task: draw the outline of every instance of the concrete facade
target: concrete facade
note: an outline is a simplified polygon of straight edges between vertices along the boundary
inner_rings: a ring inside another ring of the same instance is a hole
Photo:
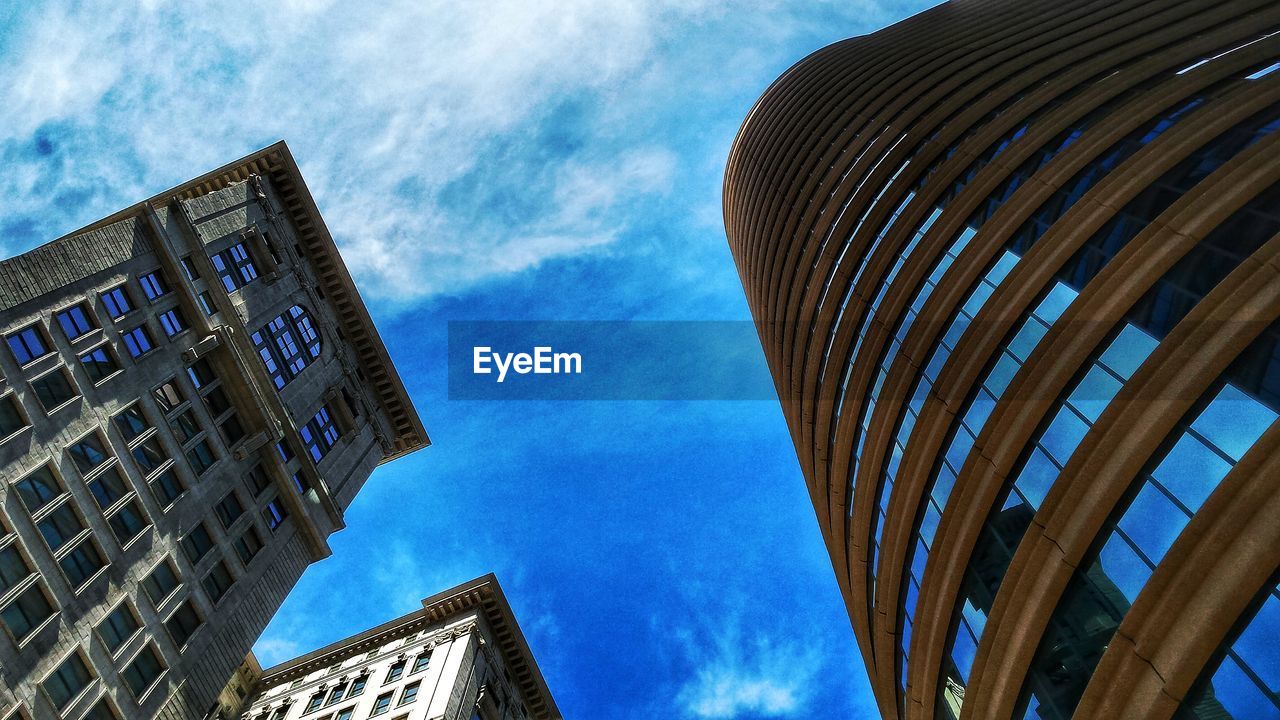
[[[558,720],[562,718],[495,578],[490,574],[425,599],[420,610],[263,671],[251,654],[223,695],[223,717],[256,720],[352,720],[378,717],[390,720]]]
[[[878,32],[831,45],[800,61],[772,84],[747,116],[731,150],[723,188],[726,231],[860,649],[883,716],[897,718],[1276,717],[1280,700],[1254,636],[1280,633],[1280,493],[1268,469],[1276,464],[1276,374],[1280,168],[1280,11],[1274,3],[1131,0],[1069,3],[962,0],[939,6]]]
[[[0,351],[0,477],[0,718],[201,718],[211,709],[227,681],[308,564],[329,555],[327,536],[343,527],[343,512],[377,464],[427,445],[427,438],[285,144],[281,142],[0,265],[0,331],[9,342]]]

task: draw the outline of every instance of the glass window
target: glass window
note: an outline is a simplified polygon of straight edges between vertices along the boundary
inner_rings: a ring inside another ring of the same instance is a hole
[[[430,658],[429,652],[424,652],[416,658],[412,671],[415,673],[424,670],[428,667]]]
[[[135,500],[125,505],[108,518],[108,522],[114,534],[121,545],[126,544],[144,530],[150,524],[138,502]]]
[[[232,447],[245,437],[245,432],[237,416],[233,413],[222,422],[219,426],[220,433],[227,447]]]
[[[415,682],[408,685],[403,689],[399,703],[399,705],[404,705],[415,701],[419,690],[420,684],[419,682]]]
[[[214,542],[206,526],[202,523],[194,528],[181,542],[184,554],[193,565],[197,564],[214,546]]]
[[[177,575],[169,561],[166,560],[157,565],[155,569],[143,580],[143,586],[148,596],[157,607],[165,599],[178,587],[179,583]]]
[[[216,515],[224,528],[228,528],[232,524],[243,514],[244,509],[237,496],[234,491],[229,493],[219,502],[215,508]]]
[[[396,681],[402,676],[406,666],[406,661],[403,660],[396,663],[390,668],[384,681],[384,684]]]
[[[86,373],[94,384],[98,383],[115,374],[120,368],[119,364],[107,346],[102,346],[79,356],[79,360]]]
[[[260,536],[251,525],[242,535],[238,537],[234,543],[237,554],[243,564],[248,565],[251,560],[259,553],[263,546]]]
[[[181,443],[186,443],[198,435],[202,430],[196,418],[194,413],[191,409],[187,409],[178,415],[171,423],[173,429],[175,434],[179,439]]]
[[[235,581],[225,563],[220,561],[214,565],[202,581],[202,585],[211,602],[217,604],[228,592]]]
[[[151,686],[158,680],[165,668],[159,656],[152,645],[148,644],[121,673],[129,689],[135,697],[142,697]]]
[[[144,355],[154,349],[154,343],[148,330],[144,324],[122,333],[122,338],[131,357],[138,358]]]
[[[153,493],[161,507],[169,507],[185,490],[185,486],[171,468],[157,475],[150,483]]]
[[[118,467],[113,467],[97,476],[88,485],[99,507],[105,510],[126,495],[129,490],[120,472]]]
[[[228,249],[209,257],[224,287],[228,293],[233,292],[253,281],[259,274],[251,254],[243,242],[232,245]]]
[[[212,316],[217,312],[217,308],[211,296],[205,291],[201,291],[197,297],[201,309],[205,314],[207,316]]]
[[[88,581],[106,564],[93,542],[87,539],[82,541],[69,553],[60,560],[59,564],[73,589],[77,589]]]
[[[199,280],[200,274],[192,256],[188,255],[181,258],[180,262],[184,273],[189,280]]]
[[[212,416],[217,417],[232,407],[229,400],[221,387],[215,387],[203,396],[204,401]]]
[[[245,476],[245,482],[252,494],[255,498],[261,495],[263,491],[270,487],[271,483],[264,470],[261,465],[255,465]]]
[[[105,697],[97,703],[91,709],[81,720],[119,720],[118,714],[111,708],[110,701]]]
[[[283,523],[288,516],[288,512],[280,498],[277,497],[268,502],[262,511],[263,517],[270,531],[275,532]]]
[[[201,440],[186,451],[186,456],[192,468],[197,475],[202,475],[215,463],[217,459],[206,440]]]
[[[145,295],[147,299],[153,301],[169,292],[170,290],[163,276],[159,270],[155,270],[144,274],[139,279],[139,283],[142,287]]]
[[[185,396],[175,379],[170,379],[153,391],[153,395],[158,404],[165,413],[169,413],[180,405],[185,401]]]
[[[311,696],[305,708],[304,713],[312,712],[318,709],[322,706],[324,698],[324,691],[315,693]]]
[[[48,412],[52,411],[79,395],[63,368],[60,368],[31,381],[31,385],[43,408]]]
[[[103,293],[101,297],[109,316],[113,319],[118,319],[133,310],[133,306],[125,285],[120,285]]]
[[[187,368],[188,376],[195,388],[200,389],[215,382],[218,378],[212,367],[206,358],[201,358]]]
[[[84,304],[79,304],[58,312],[56,316],[60,326],[69,340],[74,340],[97,328]]]
[[[314,322],[307,310],[300,306],[293,306],[285,313],[278,316],[250,336],[268,373],[277,389],[281,389],[321,354],[321,339]]]
[[[1276,413],[1231,385],[1226,385],[1208,405],[1192,424],[1192,428],[1210,441],[1234,461],[1238,461],[1276,419]]]
[[[351,689],[348,695],[349,699],[355,697],[363,693],[367,683],[368,677],[367,674],[356,677],[353,681]]]
[[[50,467],[46,465],[34,471],[16,483],[15,487],[24,505],[30,513],[34,513],[41,509],[62,492],[60,485],[54,476]]]
[[[25,365],[52,352],[37,324],[33,324],[6,336],[9,347],[19,365]]]
[[[167,337],[171,338],[188,329],[189,325],[180,308],[175,307],[162,313],[158,316],[161,325]]]
[[[0,610],[0,622],[4,623],[19,643],[25,641],[42,623],[56,612],[42,590],[38,582],[30,586]]]
[[[321,407],[309,422],[300,429],[300,434],[309,454],[315,462],[319,462],[332,448],[340,436],[327,406]]]
[[[107,461],[110,457],[101,438],[97,433],[93,433],[80,439],[67,448],[68,452],[81,474],[87,474]]]
[[[130,638],[141,628],[140,624],[128,604],[124,602],[119,605],[98,624],[97,631],[109,653],[113,654]]]
[[[16,544],[12,543],[0,550],[0,596],[5,594],[23,580],[31,575],[31,570],[17,549]]]
[[[194,633],[202,625],[203,620],[197,612],[190,600],[188,599],[183,602],[169,619],[165,621],[165,626],[176,646],[180,648],[184,647]]]
[[[152,437],[137,445],[131,450],[131,454],[144,477],[149,475],[168,462],[169,458],[156,435]]]
[[[8,394],[0,398],[0,438],[5,438],[28,426],[27,422],[13,394]]]
[[[79,534],[84,529],[84,525],[75,511],[72,503],[68,501],[62,504],[39,521],[38,528],[51,551],[56,552]]]
[[[370,715],[371,717],[387,712],[391,704],[391,703],[394,692],[389,692],[377,697]]]
[[[113,423],[124,439],[129,442],[137,438],[151,426],[140,403],[134,403],[113,417]]]
[[[94,676],[78,652],[73,654],[42,682],[42,686],[55,707],[62,710],[90,684]]]

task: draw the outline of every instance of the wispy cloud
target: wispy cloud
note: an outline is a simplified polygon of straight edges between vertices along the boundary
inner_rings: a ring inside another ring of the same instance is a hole
[[[692,675],[678,690],[674,703],[685,717],[701,720],[730,720],[736,718],[791,718],[807,713],[817,689],[817,680],[827,660],[825,639],[819,634],[777,636],[777,626],[768,630],[751,625],[750,614],[742,602],[725,602],[709,601],[716,612],[708,612],[699,623],[683,625],[675,630],[683,654],[682,663],[692,668]]]

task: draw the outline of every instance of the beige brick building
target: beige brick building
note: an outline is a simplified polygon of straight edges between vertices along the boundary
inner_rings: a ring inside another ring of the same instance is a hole
[[[343,527],[343,513],[376,465],[427,445],[428,439],[285,144],[281,142],[0,265],[0,449],[0,719],[200,718],[214,711],[222,688],[306,567],[329,554],[327,536]]]
[[[561,716],[495,577],[491,574],[422,600],[424,608],[263,671],[251,654],[224,691],[222,717],[255,720],[349,720],[371,718],[394,720],[558,720]]]

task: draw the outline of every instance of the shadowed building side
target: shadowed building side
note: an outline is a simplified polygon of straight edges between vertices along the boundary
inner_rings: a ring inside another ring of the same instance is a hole
[[[1276,253],[1280,251],[1280,9],[1267,2],[1023,2],[973,0],[943,4],[879,32],[833,44],[800,61],[772,84],[749,113],[731,149],[724,182],[724,225],[874,691],[885,717],[1256,717],[1280,713],[1271,655],[1253,639],[1280,631],[1280,489],[1266,479],[1280,441],[1280,334]]]

